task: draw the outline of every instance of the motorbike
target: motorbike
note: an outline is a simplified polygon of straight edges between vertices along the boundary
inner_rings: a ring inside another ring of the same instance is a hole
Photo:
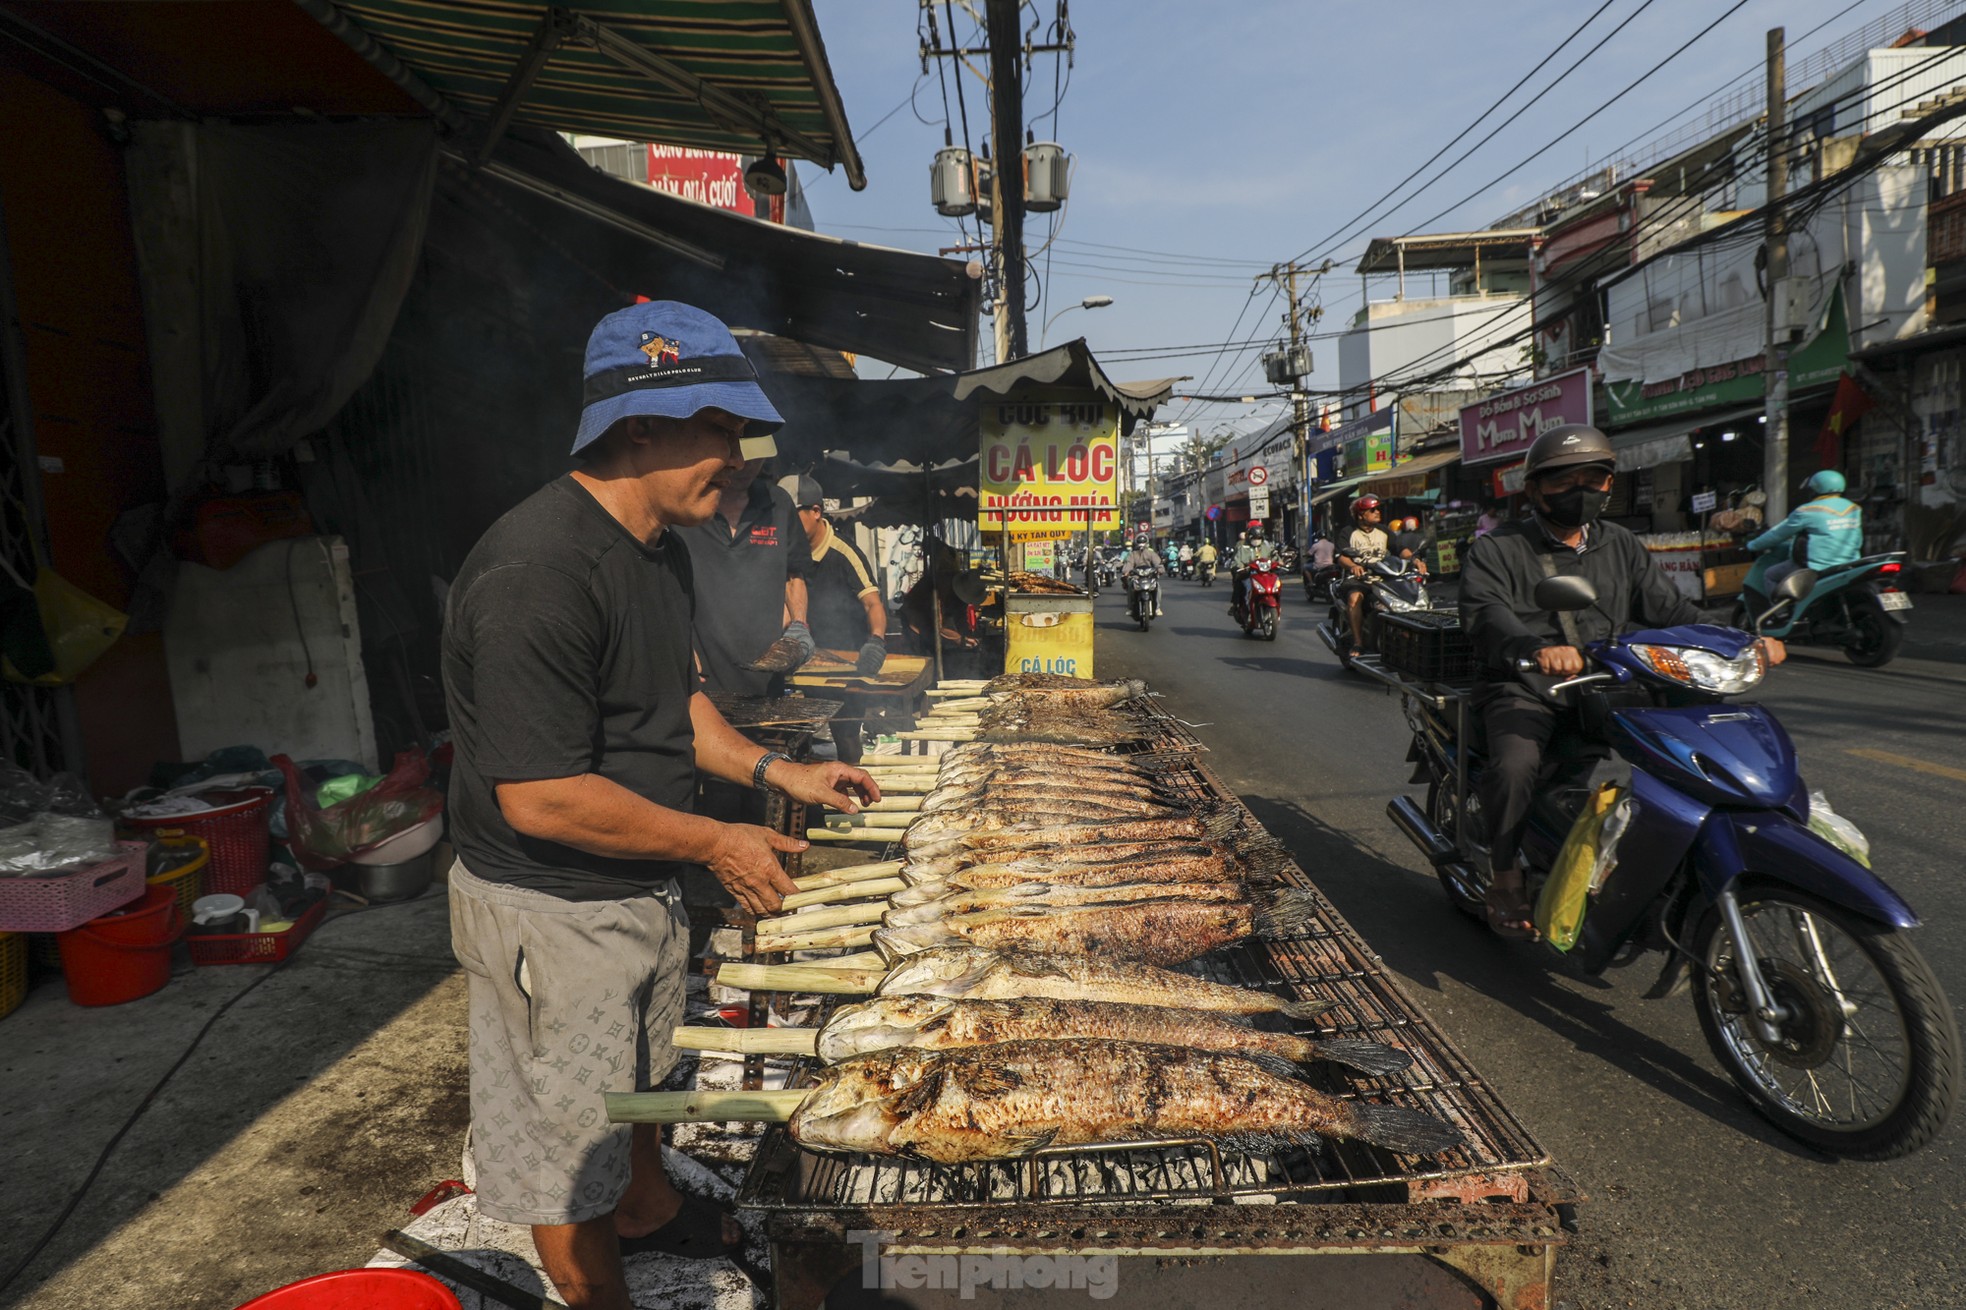
[[[1235,601],[1232,613],[1246,635],[1257,636],[1264,640],[1274,641],[1280,628],[1280,611],[1282,584],[1273,559],[1261,557],[1254,560],[1247,571],[1243,586]]]
[[[1896,586],[1905,554],[1893,552],[1864,557],[1850,563],[1813,571],[1817,581],[1805,596],[1763,632],[1791,644],[1839,646],[1852,663],[1867,668],[1881,667],[1894,659],[1903,642],[1912,598]],[[1748,573],[1733,618],[1742,627],[1747,615],[1767,609],[1767,571],[1789,558],[1787,550],[1777,549],[1759,555]]]
[[[1118,576],[1118,561],[1110,554],[1102,554],[1097,562],[1098,586],[1104,589],[1109,589],[1116,584]]]
[[[1368,587],[1366,609],[1361,626],[1364,639],[1363,651],[1370,655],[1380,649],[1379,633],[1384,614],[1442,611],[1452,612],[1452,607],[1436,604],[1431,594],[1427,575],[1419,570],[1412,559],[1388,558],[1365,565],[1364,581]],[[1344,666],[1357,672],[1358,662],[1350,656],[1351,634],[1346,593],[1333,586],[1327,620],[1316,627],[1318,638],[1338,657]]]
[[[1142,632],[1148,631],[1158,603],[1159,578],[1156,571],[1142,567],[1129,569],[1127,573],[1130,613]]]
[[[1959,1030],[1940,983],[1906,934],[1920,922],[1910,906],[1843,843],[1831,842],[1811,822],[1828,804],[1803,782],[1794,745],[1772,712],[1734,699],[1761,683],[1766,662],[1754,636],[1736,629],[1691,625],[1635,632],[1587,644],[1585,673],[1558,681],[1522,662],[1517,676],[1538,695],[1575,708],[1582,733],[1559,735],[1522,844],[1521,861],[1531,897],[1548,877],[1571,827],[1591,796],[1589,775],[1611,755],[1631,766],[1630,789],[1610,812],[1607,832],[1625,817],[1569,954],[1591,976],[1659,950],[1667,959],[1646,998],[1663,999],[1689,987],[1703,1033],[1720,1064],[1758,1112],[1784,1132],[1830,1154],[1870,1160],[1903,1157],[1931,1140],[1949,1118],[1962,1078]],[[1489,880],[1478,785],[1485,764],[1465,690],[1372,672],[1400,691],[1412,733],[1413,781],[1428,784],[1424,807],[1403,794],[1388,803],[1388,816],[1428,859],[1456,909],[1480,917]],[[1551,612],[1587,610],[1596,600],[1588,580],[1560,575],[1538,584],[1534,603]],[[1807,596],[1814,579],[1802,571],[1778,583],[1756,628],[1767,633]]]
[[[1179,576],[1184,580],[1193,580],[1196,575],[1196,566],[1194,560],[1190,557],[1179,562]]]
[[[1334,587],[1343,575],[1344,570],[1335,560],[1319,568],[1307,562],[1301,576],[1307,602],[1314,604],[1330,602],[1334,597]]]
[[[1212,586],[1216,573],[1216,563],[1211,560],[1197,563],[1198,578],[1201,586],[1206,587]]]

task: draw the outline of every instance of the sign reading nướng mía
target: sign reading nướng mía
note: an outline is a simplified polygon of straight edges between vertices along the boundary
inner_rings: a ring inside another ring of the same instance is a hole
[[[1087,529],[1113,529],[1122,526],[1118,504],[1119,441],[1117,408],[1089,392],[1018,392],[998,402],[985,403],[980,417],[979,526],[986,533],[1008,532],[1012,540],[1064,537]]]

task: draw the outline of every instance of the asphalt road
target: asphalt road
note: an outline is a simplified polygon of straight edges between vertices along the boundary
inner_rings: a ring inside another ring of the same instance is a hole
[[[1432,874],[1383,813],[1386,800],[1407,787],[1406,735],[1397,699],[1341,669],[1312,631],[1317,617],[1294,582],[1285,597],[1285,628],[1273,644],[1245,638],[1226,616],[1227,584],[1167,583],[1164,618],[1143,635],[1125,620],[1122,594],[1110,590],[1097,602],[1097,675],[1146,677],[1212,749],[1211,763],[1271,828],[1588,1195],[1580,1234],[1559,1258],[1558,1301],[1580,1310],[1625,1306],[1760,1310],[1770,1307],[1958,1307],[1966,1302],[1966,1114],[1917,1156],[1885,1164],[1838,1163],[1780,1135],[1750,1111],[1706,1046],[1689,998],[1644,1001],[1660,956],[1591,980],[1541,946],[1504,942],[1450,909]],[[1915,939],[1957,1004],[1966,998],[1966,665],[1904,659],[1881,671],[1855,670],[1834,653],[1802,652],[1768,682],[1760,699],[1778,712],[1801,749],[1806,778],[1872,838],[1874,866],[1924,917]]]

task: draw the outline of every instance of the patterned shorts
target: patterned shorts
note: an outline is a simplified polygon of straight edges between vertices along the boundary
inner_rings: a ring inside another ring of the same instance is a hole
[[[607,1122],[602,1092],[651,1090],[676,1062],[670,1034],[683,1015],[689,925],[678,896],[653,894],[623,900],[579,902],[478,879],[458,863],[449,882],[454,954],[468,974],[471,1142],[480,1212],[504,1222],[533,1225],[573,1224],[611,1212],[630,1181],[630,1127]]]

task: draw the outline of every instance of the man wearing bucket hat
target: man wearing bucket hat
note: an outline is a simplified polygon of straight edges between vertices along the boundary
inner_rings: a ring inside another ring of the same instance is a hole
[[[691,306],[655,301],[609,314],[588,340],[583,413],[573,447],[581,465],[530,496],[493,524],[467,558],[447,596],[442,661],[456,749],[449,813],[459,860],[449,879],[454,950],[468,977],[473,1158],[481,1213],[528,1226],[560,1297],[573,1307],[628,1307],[621,1256],[645,1250],[714,1257],[737,1235],[716,1208],[682,1197],[663,1174],[657,1129],[609,1125],[600,1093],[654,1088],[675,1061],[669,1036],[682,1011],[689,938],[674,879],[687,869],[706,868],[752,913],[770,913],[792,887],[777,858],[806,844],[757,826],[716,822],[692,812],[697,772],[852,812],[880,793],[865,773],[840,763],[802,766],[744,740],[697,689],[691,639],[694,596],[689,556],[675,532],[711,516],[728,481],[781,421],[723,323]]]

